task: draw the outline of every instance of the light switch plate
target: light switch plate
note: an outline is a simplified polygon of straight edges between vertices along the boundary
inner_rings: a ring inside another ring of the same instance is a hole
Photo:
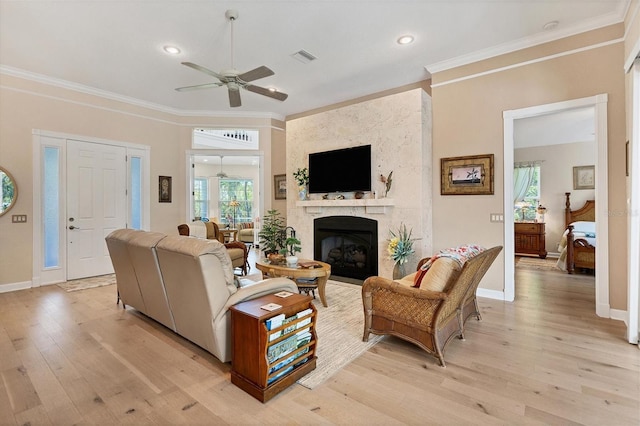
[[[27,221],[27,215],[25,214],[23,215],[12,215],[12,223],[26,223]]]
[[[504,222],[504,215],[500,213],[491,213],[490,216],[490,222],[495,222],[497,223]]]

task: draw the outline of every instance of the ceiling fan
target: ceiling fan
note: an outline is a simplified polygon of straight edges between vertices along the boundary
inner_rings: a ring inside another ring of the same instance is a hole
[[[180,92],[194,90],[210,88],[214,87],[227,86],[230,106],[235,107],[241,106],[240,88],[265,96],[282,101],[286,100],[288,95],[279,91],[258,86],[251,84],[252,81],[274,75],[274,72],[266,66],[261,66],[252,70],[242,73],[235,69],[234,64],[234,40],[233,23],[238,17],[238,11],[229,9],[225,13],[225,17],[231,22],[231,69],[222,71],[218,73],[191,62],[182,62],[182,64],[189,67],[214,77],[220,81],[218,82],[182,87],[174,89]]]

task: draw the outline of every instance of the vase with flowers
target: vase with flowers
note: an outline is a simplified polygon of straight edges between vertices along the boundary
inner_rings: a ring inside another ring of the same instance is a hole
[[[298,168],[293,174],[295,179],[298,186],[298,192],[300,200],[306,200],[308,196],[308,192],[309,176],[308,168]]]
[[[389,241],[387,249],[390,259],[394,261],[393,279],[400,279],[406,275],[405,266],[409,258],[415,251],[413,247],[414,239],[412,239],[412,230],[407,230],[406,224],[401,224],[397,232],[390,230],[391,237]]]

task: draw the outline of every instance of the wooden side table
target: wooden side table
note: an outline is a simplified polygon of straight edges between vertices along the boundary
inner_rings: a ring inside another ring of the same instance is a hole
[[[219,229],[220,233],[224,236],[225,243],[228,242],[235,241],[237,240],[237,236],[238,230],[236,229]]]
[[[295,281],[298,286],[304,288],[308,288],[310,284],[296,281],[301,278],[317,278],[317,285],[320,299],[324,307],[328,307],[325,291],[327,281],[331,273],[331,268],[329,264],[323,262],[303,259],[299,259],[299,263],[312,262],[319,266],[312,268],[303,268],[299,266],[295,268],[288,267],[286,264],[272,264],[265,260],[260,260],[256,261],[256,268],[262,272],[263,278],[274,277],[288,277]]]

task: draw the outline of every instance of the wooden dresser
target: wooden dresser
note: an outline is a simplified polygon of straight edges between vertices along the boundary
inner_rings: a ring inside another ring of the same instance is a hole
[[[547,254],[545,247],[545,223],[529,222],[515,222],[514,226],[515,234],[515,254],[524,254],[537,255],[542,259],[546,258]]]

